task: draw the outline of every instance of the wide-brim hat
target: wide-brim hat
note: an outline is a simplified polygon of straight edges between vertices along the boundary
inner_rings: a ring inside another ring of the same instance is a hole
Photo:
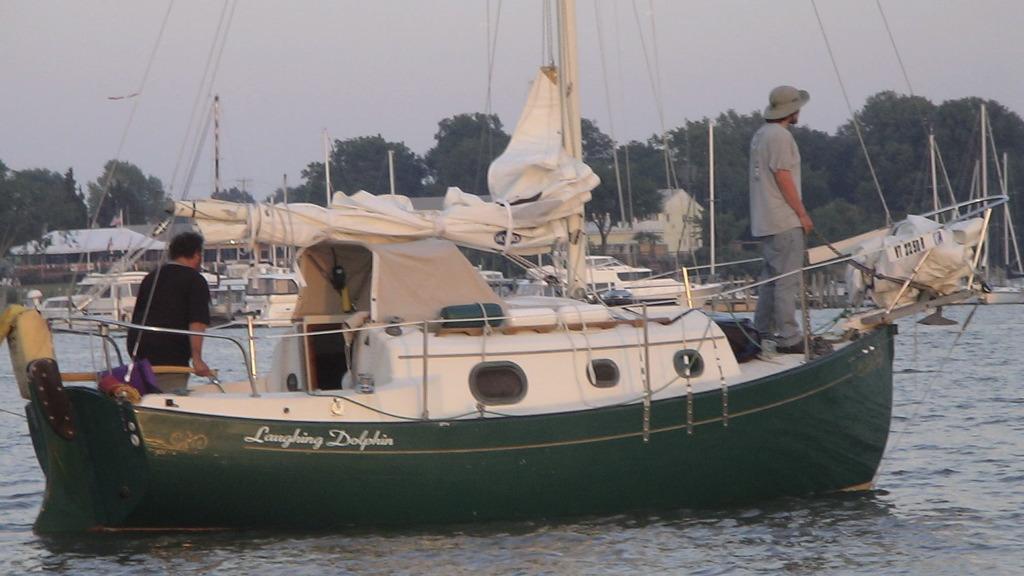
[[[770,120],[775,120],[784,118],[796,112],[809,101],[810,97],[809,93],[804,90],[800,90],[792,86],[785,85],[774,88],[770,93],[769,98],[769,105],[764,112],[764,118]]]

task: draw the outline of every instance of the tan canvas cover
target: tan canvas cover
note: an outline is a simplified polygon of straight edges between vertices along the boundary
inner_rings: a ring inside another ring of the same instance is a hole
[[[296,318],[311,314],[337,314],[341,312],[341,299],[330,283],[330,271],[336,261],[346,268],[350,293],[355,309],[369,311],[372,321],[387,321],[395,317],[410,321],[434,320],[440,318],[440,312],[445,306],[478,303],[503,303],[453,243],[442,240],[429,239],[415,242],[391,244],[320,243],[305,249],[300,256],[300,269],[307,286],[301,290],[295,313]]]

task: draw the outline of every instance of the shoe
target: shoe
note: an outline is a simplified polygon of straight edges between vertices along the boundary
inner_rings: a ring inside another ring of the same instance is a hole
[[[803,341],[800,341],[792,345],[786,346],[777,346],[776,352],[780,354],[803,354],[805,351],[805,347]]]
[[[819,357],[827,355],[833,352],[833,347],[831,343],[819,336],[815,336],[812,340],[811,346],[812,356]]]

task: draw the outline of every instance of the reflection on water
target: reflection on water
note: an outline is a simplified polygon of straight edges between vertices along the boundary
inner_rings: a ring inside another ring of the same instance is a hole
[[[207,574],[620,574],[625,573],[720,574],[837,573],[876,574],[1018,574],[1024,563],[1024,494],[1024,407],[1019,380],[1024,361],[1016,331],[1024,318],[1024,306],[982,307],[954,350],[948,348],[961,326],[935,328],[903,323],[898,341],[893,432],[875,491],[805,499],[781,499],[753,507],[708,511],[678,511],[565,521],[416,528],[412,530],[289,533],[256,531],[153,534],[125,533],[63,537],[39,537],[30,532],[44,487],[23,418],[0,412],[0,564],[0,573]],[[226,379],[242,378],[245,370],[230,347],[210,343],[207,354]],[[18,413],[23,407],[5,360],[0,375],[0,407]],[[86,365],[103,355],[97,346],[70,348],[62,341],[60,362]],[[260,341],[259,362],[269,362],[273,341]],[[948,316],[962,320],[970,308],[947,309]],[[626,479],[622,491],[634,489]]]

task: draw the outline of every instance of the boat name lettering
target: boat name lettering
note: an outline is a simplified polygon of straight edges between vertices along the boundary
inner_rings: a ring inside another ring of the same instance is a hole
[[[243,438],[245,443],[264,444],[273,444],[283,448],[308,446],[315,450],[325,447],[331,448],[358,447],[359,451],[364,451],[369,447],[394,445],[394,439],[378,430],[373,431],[363,430],[356,435],[345,430],[337,429],[329,429],[327,438],[321,435],[312,435],[298,427],[287,433],[272,432],[269,426],[260,426],[254,434]]]

